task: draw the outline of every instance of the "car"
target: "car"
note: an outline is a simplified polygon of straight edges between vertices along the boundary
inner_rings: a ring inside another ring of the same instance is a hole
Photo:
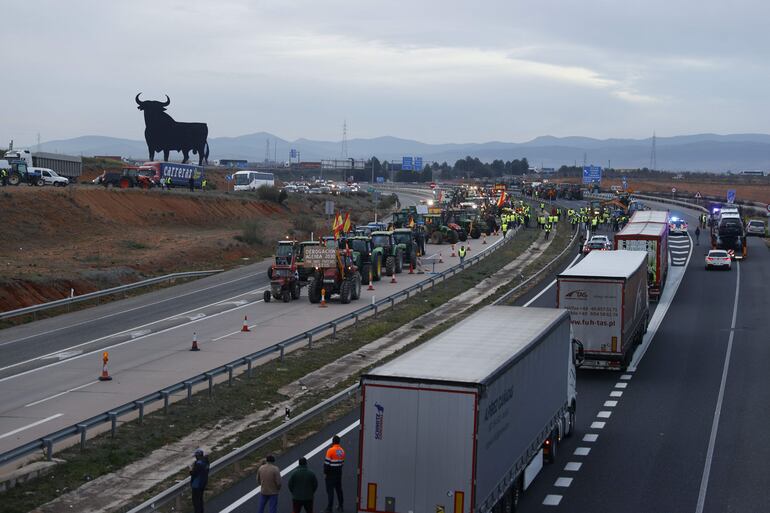
[[[30,167],[27,169],[41,175],[45,185],[51,185],[59,187],[63,187],[68,186],[69,182],[68,178],[60,176],[53,170],[46,168],[34,167]]]
[[[688,227],[687,223],[683,220],[678,218],[672,217],[669,222],[669,226],[668,233],[669,235],[682,234],[686,235]]]
[[[593,238],[586,242],[583,247],[583,253],[587,254],[595,250],[601,251],[605,251],[609,249],[606,243],[600,240],[593,240]]]
[[[746,226],[746,231],[747,235],[765,236],[766,231],[766,227],[764,221],[760,220],[752,219],[754,220],[750,220]]]
[[[605,249],[612,249],[612,244],[608,237],[604,235],[595,235],[590,238],[588,242],[600,242],[605,245]]]
[[[705,269],[709,270],[713,268],[718,268],[730,270],[731,268],[731,259],[727,251],[723,250],[709,250],[709,251],[705,259]]]

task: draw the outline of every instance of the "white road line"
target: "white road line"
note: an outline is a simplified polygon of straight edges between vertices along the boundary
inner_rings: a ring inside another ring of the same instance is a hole
[[[622,391],[616,391],[614,390],[610,392],[610,396],[613,397],[622,397],[623,393]]]
[[[590,425],[591,429],[602,429],[605,427],[606,423],[606,422],[599,421],[595,421]]]
[[[259,272],[235,279],[200,289],[162,300],[151,303],[147,303],[133,308],[122,310],[118,312],[87,320],[70,325],[61,327],[27,336],[22,338],[12,340],[0,343],[0,347],[17,342],[40,336],[51,334],[62,330],[80,326],[86,324],[96,321],[105,319],[130,312],[140,309],[170,301],[175,301],[183,297],[205,291],[214,288],[257,276],[263,274],[263,272]],[[189,312],[217,304],[215,303],[187,311]],[[240,294],[232,297],[238,297],[244,294]],[[145,326],[152,324],[152,323],[144,325]]]
[[[583,463],[579,462],[568,462],[565,467],[565,471],[570,471],[574,472],[579,471]]]
[[[570,486],[573,480],[573,478],[567,477],[559,477],[553,485],[557,487],[561,487],[565,488]]]
[[[632,379],[633,375],[631,374],[624,374],[619,378],[622,380],[628,380]]]
[[[702,513],[704,508],[713,456],[716,442],[723,401],[730,361],[736,325],[737,314],[740,286],[740,264],[738,261],[737,268],[736,288],[731,325],[725,357],[718,396],[713,419],[705,463],[696,508],[696,513]]]
[[[604,402],[604,407],[616,407],[618,403],[618,401],[616,400],[608,400]]]
[[[534,297],[522,306],[528,307],[543,295],[547,291],[557,283],[556,278],[543,289]],[[578,254],[573,260],[567,267],[567,270],[574,265],[576,261],[581,257]]]
[[[47,401],[61,396],[71,392],[76,391],[94,384],[98,383],[100,381],[96,380],[91,382],[90,382],[80,386],[72,388],[57,394],[48,397],[25,405],[24,408],[29,407],[37,405]]]
[[[590,433],[585,435],[581,441],[591,443],[596,442],[596,439],[597,441],[599,435],[597,434]]]
[[[558,506],[562,499],[562,495],[551,494],[547,494],[542,504],[544,505],[551,506]]]
[[[23,361],[12,364],[4,367],[0,367],[0,372],[9,369],[42,359],[47,358],[62,352],[69,351],[87,345],[118,336],[131,333],[151,325],[168,320],[199,310],[224,303],[235,297],[239,297],[252,292],[247,292],[223,300],[212,303],[193,309],[145,324],[94,339],[50,353]],[[225,313],[229,311],[233,311],[241,307],[230,309],[219,313]],[[197,321],[192,321],[189,323],[182,324],[177,327],[186,325]],[[27,337],[24,339],[17,339],[16,341],[24,340],[31,337]],[[46,334],[41,332],[39,335]],[[262,293],[262,290],[257,291]],[[215,316],[220,314],[216,314],[212,316]],[[7,344],[13,341],[5,343]],[[165,332],[163,331],[157,333]]]
[[[615,388],[623,389],[627,388],[628,384],[629,383],[623,382],[619,382],[615,384]]]
[[[576,448],[573,454],[573,455],[578,456],[586,456],[590,454],[591,449],[587,447],[579,447],[577,448]]]
[[[232,503],[220,510],[220,513],[230,513],[244,504],[252,498],[258,495],[261,491],[261,486],[258,486],[242,496]],[[308,460],[326,448],[330,446],[331,442],[331,438],[330,438],[319,445],[304,456]],[[341,438],[359,425],[360,421],[358,420],[337,433]],[[299,465],[296,461],[282,470],[280,473],[282,477],[294,470]]]
[[[606,419],[611,417],[612,413],[611,411],[601,411],[597,413],[597,418],[601,418]]]
[[[14,430],[0,435],[0,439],[2,439],[13,435],[25,430],[36,426],[57,418],[63,416],[63,413],[59,413],[32,423],[30,424]]]

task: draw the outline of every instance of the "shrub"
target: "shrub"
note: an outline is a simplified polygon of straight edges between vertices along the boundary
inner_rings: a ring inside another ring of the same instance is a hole
[[[235,239],[241,242],[251,245],[259,245],[263,243],[264,235],[264,230],[261,224],[255,220],[244,221],[241,227],[241,234],[235,236]]]
[[[280,191],[277,187],[273,186],[269,186],[263,185],[257,189],[257,195],[259,199],[268,201],[272,201],[276,203],[280,203]]]

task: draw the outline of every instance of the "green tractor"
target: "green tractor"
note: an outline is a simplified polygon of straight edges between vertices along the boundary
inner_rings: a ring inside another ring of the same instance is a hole
[[[396,242],[399,246],[403,246],[405,257],[413,269],[417,267],[417,259],[418,247],[414,231],[410,228],[398,228],[393,231],[393,236]]]
[[[370,272],[372,281],[380,281],[382,276],[383,268],[383,252],[375,250],[371,237],[365,236],[355,236],[345,239],[347,246],[351,251],[353,260],[360,272],[363,284],[369,284]]]
[[[394,238],[392,231],[374,231],[371,236],[373,247],[373,254],[380,254],[385,264],[385,268],[387,276],[392,276],[397,273],[401,273],[403,268],[404,256],[404,246],[397,243]]]

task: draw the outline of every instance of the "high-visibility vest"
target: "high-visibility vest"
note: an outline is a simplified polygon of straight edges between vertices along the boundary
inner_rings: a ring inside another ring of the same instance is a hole
[[[594,226],[595,227],[598,223],[598,218],[594,217],[592,220],[592,226]]]
[[[552,225],[549,223],[545,225],[545,230],[548,232],[550,232],[552,228]]]
[[[466,252],[466,248],[463,246],[461,246],[458,251],[458,253],[461,258],[465,257]]]
[[[345,452],[343,448],[338,444],[334,444],[327,450],[324,465],[330,469],[337,469],[341,470],[344,464],[345,460]]]

